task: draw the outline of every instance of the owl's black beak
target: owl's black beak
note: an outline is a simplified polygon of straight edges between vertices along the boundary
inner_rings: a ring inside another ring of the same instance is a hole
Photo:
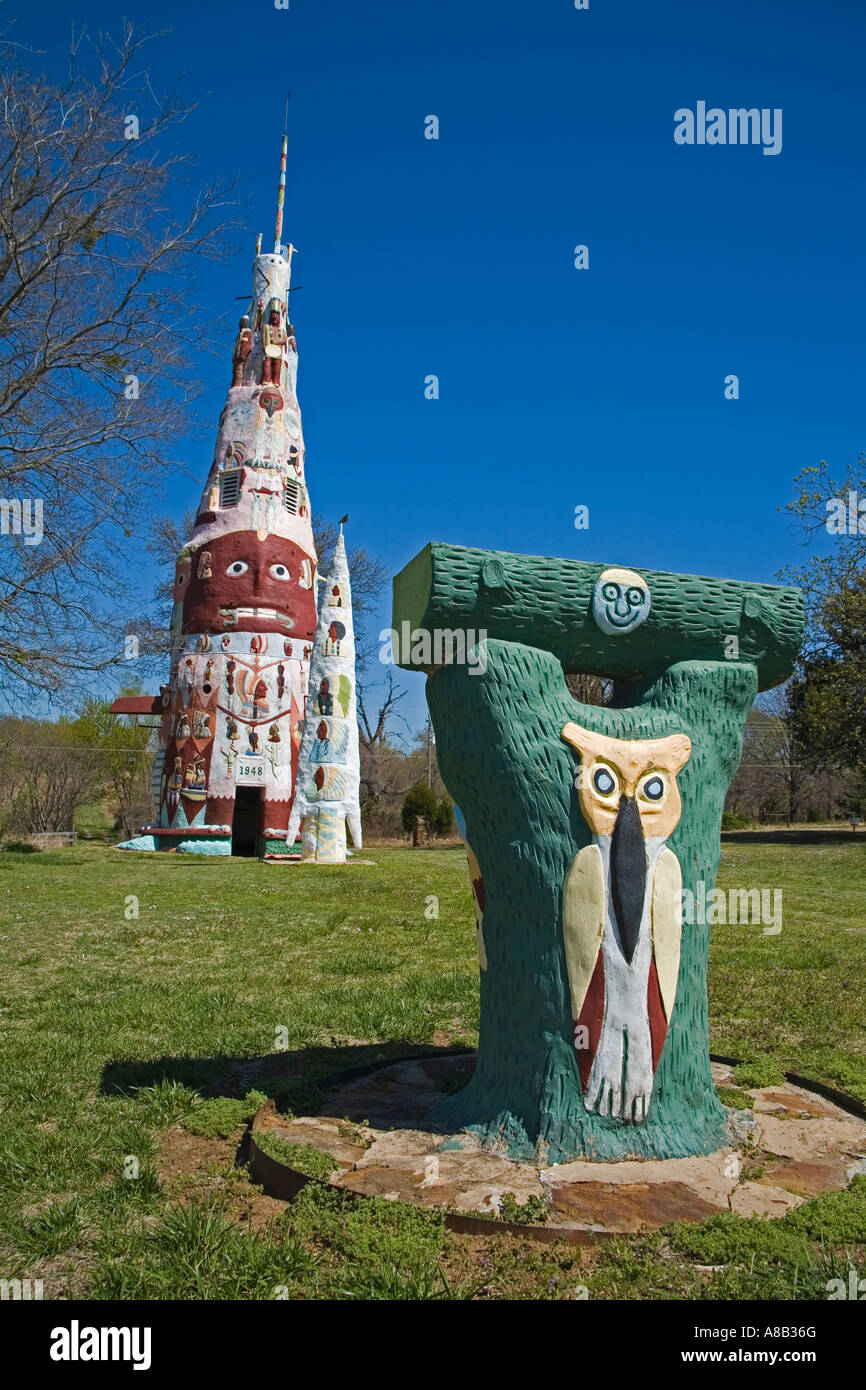
[[[643,830],[639,811],[634,798],[623,795],[620,800],[612,837],[611,852],[611,884],[614,910],[619,931],[620,945],[627,964],[631,963],[638,940],[646,890],[646,856]]]

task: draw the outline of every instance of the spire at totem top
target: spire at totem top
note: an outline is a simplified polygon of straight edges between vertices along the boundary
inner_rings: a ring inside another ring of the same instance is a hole
[[[277,207],[275,233],[274,254],[280,254],[281,249],[286,180],[287,154],[287,129],[289,93],[286,100],[286,109],[281,149],[281,156],[280,173],[277,196]]]

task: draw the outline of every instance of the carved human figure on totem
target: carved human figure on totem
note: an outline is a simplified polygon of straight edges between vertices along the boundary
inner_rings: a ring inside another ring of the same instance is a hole
[[[324,677],[321,681],[319,690],[316,700],[316,709],[320,714],[327,715],[333,715],[333,697],[330,691],[330,684],[328,678]]]
[[[235,341],[232,358],[233,368],[232,387],[242,386],[244,366],[251,350],[252,342],[252,333],[249,316],[243,315],[239,321],[239,331]]]
[[[324,654],[327,655],[332,653],[340,655],[340,645],[346,634],[346,626],[339,622],[335,621],[330,623],[328,630],[328,635],[323,646]]]
[[[287,345],[293,352],[297,353],[297,346],[294,325],[288,323],[287,328]]]
[[[200,754],[196,754],[193,762],[187,766],[184,778],[184,788],[186,792],[204,792],[206,784],[204,761]]]
[[[269,711],[269,707],[267,699],[268,688],[266,682],[260,679],[256,684],[253,695],[252,710],[253,718],[258,719],[263,715],[267,715]]]
[[[268,307],[268,322],[262,327],[263,358],[261,384],[269,384],[279,386],[281,379],[283,355],[288,339],[286,331],[282,326],[279,300],[272,299]]]
[[[317,762],[329,760],[331,743],[329,726],[323,719],[317,727],[316,738],[313,743],[310,755],[311,761]]]

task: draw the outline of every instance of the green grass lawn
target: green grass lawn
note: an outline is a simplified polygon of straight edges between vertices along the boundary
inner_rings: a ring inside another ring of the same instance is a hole
[[[812,1202],[774,1224],[730,1217],[606,1244],[590,1255],[563,1246],[446,1234],[439,1214],[376,1200],[347,1211],[337,1194],[312,1187],[289,1209],[261,1195],[236,1161],[246,1104],[228,1109],[225,1137],[182,1122],[202,1097],[243,1097],[283,1076],[314,1078],[372,1057],[404,1055],[414,1047],[474,1043],[479,1012],[473,917],[464,856],[460,850],[366,850],[378,866],[318,870],[171,855],[133,855],[81,844],[71,849],[27,855],[0,853],[0,928],[5,966],[0,1021],[0,1277],[42,1277],[47,1297],[304,1298],[563,1298],[582,1284],[592,1297],[824,1297],[824,1282],[852,1259],[864,1273],[866,1181]],[[783,888],[783,932],[766,937],[759,926],[715,926],[710,969],[711,1049],[746,1059],[764,1056],[866,1099],[866,890],[864,845],[724,845],[719,886]]]

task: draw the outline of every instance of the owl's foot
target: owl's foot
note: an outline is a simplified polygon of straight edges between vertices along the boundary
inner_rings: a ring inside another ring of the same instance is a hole
[[[618,1118],[627,1123],[643,1123],[647,1117],[652,1093],[652,1073],[644,1058],[633,1048],[627,1048],[625,1034],[620,1030],[608,1030],[602,1037],[591,1071],[584,1099],[586,1109],[604,1117]]]

